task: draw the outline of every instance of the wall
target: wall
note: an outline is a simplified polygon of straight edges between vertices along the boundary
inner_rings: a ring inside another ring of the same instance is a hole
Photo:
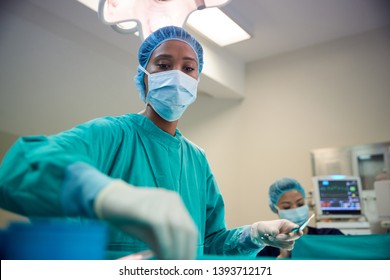
[[[2,132],[0,132],[0,164],[2,160],[2,159],[7,151],[13,143],[17,140],[18,136],[16,135],[11,134]],[[11,220],[12,221],[26,221],[28,220],[24,217],[8,211],[6,211],[0,208],[0,229],[5,228]]]
[[[390,27],[374,31],[293,52],[253,63],[247,66],[247,89],[244,100],[233,104],[222,100],[200,99],[190,110],[198,110],[202,114],[188,116],[199,121],[195,123],[189,123],[184,129],[188,137],[206,150],[226,202],[227,220],[229,226],[236,226],[262,219],[272,219],[276,217],[269,209],[267,202],[267,190],[269,185],[279,177],[290,176],[300,180],[308,192],[311,187],[311,171],[310,151],[317,148],[346,146],[390,141],[390,118]],[[213,113],[207,111],[215,106],[217,112]],[[218,112],[221,107],[226,108]]]
[[[0,130],[0,162],[3,157],[12,144],[17,140],[18,137],[19,136],[8,133],[2,132]]]

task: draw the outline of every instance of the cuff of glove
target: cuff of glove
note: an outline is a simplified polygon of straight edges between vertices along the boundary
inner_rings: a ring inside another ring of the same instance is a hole
[[[250,235],[251,242],[260,248],[264,248],[266,245],[264,241],[266,239],[268,239],[269,235],[263,233],[258,231],[256,225],[254,224],[249,227]]]
[[[66,167],[65,169],[61,195],[61,201],[65,214],[69,216],[85,216],[91,218],[95,218],[93,207],[94,200],[98,193],[113,180],[113,179],[102,173],[94,167],[83,162],[77,162]]]
[[[94,202],[94,211],[96,215],[99,219],[103,219],[106,218],[104,212],[104,206],[106,203],[115,203],[115,201],[110,201],[110,194],[115,193],[117,197],[119,195],[124,192],[128,192],[129,190],[132,186],[128,184],[121,180],[113,180],[113,181],[103,188],[97,195]],[[108,197],[109,201],[107,202]]]

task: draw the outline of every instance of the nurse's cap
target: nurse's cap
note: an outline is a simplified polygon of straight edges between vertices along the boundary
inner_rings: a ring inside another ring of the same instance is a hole
[[[306,197],[304,188],[301,185],[297,180],[290,178],[283,178],[274,182],[269,188],[269,205],[271,209],[274,213],[277,213],[276,205],[278,202],[281,196],[286,192],[290,191],[295,190],[301,193],[304,199]]]

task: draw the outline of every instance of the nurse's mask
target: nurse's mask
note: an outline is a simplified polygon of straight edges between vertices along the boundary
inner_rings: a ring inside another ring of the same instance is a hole
[[[199,80],[197,80],[179,70],[172,70],[159,72],[151,74],[141,66],[137,66],[148,76],[148,91],[145,102],[150,104],[156,112],[159,115],[164,119],[171,122],[179,119],[190,104],[191,104],[196,100],[197,94],[197,88]]]
[[[277,208],[278,210],[279,217],[282,219],[286,219],[300,226],[301,225],[308,219],[309,215],[309,209],[307,205],[303,205],[303,206],[296,208],[289,209],[285,209],[285,210]]]

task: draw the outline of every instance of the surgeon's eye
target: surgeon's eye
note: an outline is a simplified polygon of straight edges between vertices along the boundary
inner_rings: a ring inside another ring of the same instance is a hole
[[[194,68],[189,66],[185,66],[184,69],[185,72],[191,72],[195,70]]]
[[[170,65],[168,64],[161,63],[157,64],[157,66],[160,70],[165,71],[170,69]]]

